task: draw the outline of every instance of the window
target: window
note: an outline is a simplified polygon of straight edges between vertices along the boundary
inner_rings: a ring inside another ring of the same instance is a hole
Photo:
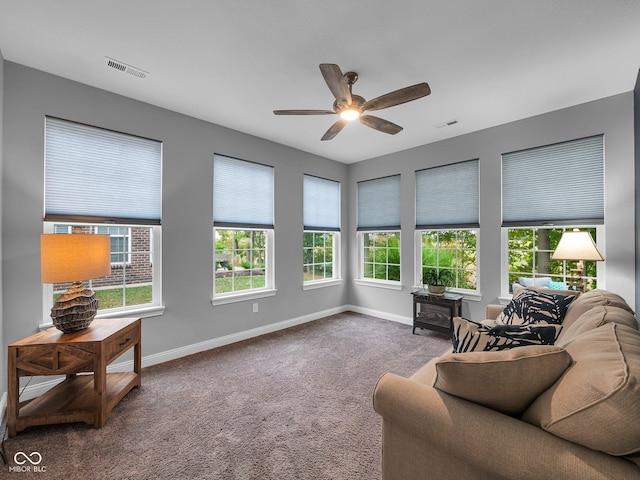
[[[95,229],[97,234],[109,234],[110,236],[111,261],[112,265],[123,265],[131,263],[131,228],[128,227],[98,226]],[[147,239],[147,244],[150,245],[150,243]],[[148,232],[146,236],[150,236]]]
[[[153,229],[159,227],[147,226],[137,226],[133,227],[115,226],[104,227],[100,225],[82,224],[67,225],[49,223],[45,229],[45,233],[107,234],[111,235],[111,274],[105,277],[93,279],[88,282],[90,288],[94,290],[99,301],[99,311],[147,306],[154,305],[154,280],[153,245]],[[70,284],[54,284],[49,295],[54,303],[56,298],[68,288]]]
[[[317,231],[317,232],[305,230],[303,237],[303,278],[304,282],[322,281],[334,278],[334,255],[336,235],[332,232]]]
[[[340,224],[340,183],[335,181],[304,174],[303,181],[303,208],[304,212],[303,253],[303,282],[308,285],[316,283],[326,284],[331,280],[339,278],[339,257],[338,252]]]
[[[361,236],[362,240],[363,262],[362,278],[376,280],[400,282],[400,231],[379,231],[377,232],[363,232]]]
[[[416,250],[421,253],[420,274],[427,268],[435,268],[439,270],[451,270],[454,284],[449,286],[458,289],[477,290],[477,274],[476,270],[477,260],[477,230],[473,229],[466,230],[423,230],[418,233],[419,244]],[[422,277],[420,275],[419,284]]]
[[[477,290],[477,245],[479,221],[479,173],[478,159],[472,160],[416,171],[416,178],[416,263],[416,284],[421,284],[423,273],[427,268],[434,268],[438,270],[448,270],[452,273],[453,285],[449,285],[452,289]]]
[[[214,303],[222,303],[232,300],[240,295],[253,294],[261,296],[274,294],[272,261],[274,232],[273,219],[273,200],[274,192],[273,167],[215,154],[213,162],[214,166],[213,219],[214,254],[214,284],[213,289]]]
[[[359,249],[361,258],[359,279],[371,282],[384,282],[399,287],[401,282],[400,253],[400,174],[387,177],[364,181],[358,183],[358,227]]]
[[[248,229],[244,230],[219,228],[215,230],[216,237],[215,254],[216,258],[215,287],[215,293],[220,294],[230,293],[256,289],[262,289],[266,287],[265,268],[266,270],[267,230]]]
[[[124,312],[135,311],[137,315],[148,316],[162,312],[161,269],[161,178],[162,144],[157,141],[54,118],[47,117],[45,123],[45,215],[43,229],[44,233],[67,234],[109,234],[111,238],[111,272],[108,276],[88,281],[100,301],[98,316],[120,315]],[[44,285],[44,308],[47,316],[56,296],[69,286],[57,285]]]
[[[603,238],[604,210],[604,173],[603,136],[599,135],[505,154],[502,157],[503,250],[505,270],[503,274],[503,292],[512,292],[513,283],[519,283],[520,278],[550,277],[559,289],[566,284],[572,269],[576,268],[577,262],[550,260],[564,229],[579,228],[588,230],[597,243]],[[586,262],[586,279],[588,288],[596,288],[600,262]]]
[[[541,285],[560,289],[567,288],[571,275],[571,270],[577,268],[578,261],[572,261],[550,260],[564,231],[574,229],[561,227],[557,228],[520,228],[507,228],[508,242],[508,281],[511,294],[513,286],[525,282],[522,278],[543,280],[545,284]],[[585,275],[584,280],[589,291],[598,287],[598,281],[597,262],[585,262]],[[593,226],[580,228],[589,232],[593,239],[598,243],[600,227]],[[546,284],[547,277],[554,283]]]

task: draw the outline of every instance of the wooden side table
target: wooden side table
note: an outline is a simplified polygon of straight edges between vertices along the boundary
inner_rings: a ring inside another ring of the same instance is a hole
[[[461,315],[462,302],[463,296],[458,294],[446,293],[443,295],[435,295],[431,294],[426,290],[422,289],[417,291],[412,292],[413,300],[413,334],[417,328],[428,329],[452,335],[453,327],[453,318]]]
[[[141,385],[141,320],[137,318],[95,319],[87,329],[71,333],[63,333],[54,327],[8,345],[8,393],[7,416],[8,436],[12,437],[29,426],[77,422],[92,424],[96,428],[103,427],[111,411],[130,390]],[[66,379],[42,395],[19,407],[19,377],[65,375]],[[107,366],[134,346],[134,372],[107,373]]]

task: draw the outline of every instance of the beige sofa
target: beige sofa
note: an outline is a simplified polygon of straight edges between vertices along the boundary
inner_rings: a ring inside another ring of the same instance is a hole
[[[625,301],[616,294],[595,289],[575,299],[568,307],[561,332],[553,346],[525,346],[497,352],[446,353],[426,364],[408,379],[389,372],[381,377],[374,391],[374,409],[382,418],[383,452],[382,471],[384,480],[451,479],[532,479],[640,479],[640,334],[635,316]],[[487,318],[495,318],[505,306],[487,306]]]

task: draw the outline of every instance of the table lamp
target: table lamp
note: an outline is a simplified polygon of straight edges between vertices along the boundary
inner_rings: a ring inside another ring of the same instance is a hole
[[[111,270],[110,255],[110,235],[96,234],[41,234],[41,283],[72,283],[69,289],[58,298],[51,309],[51,316],[54,326],[65,333],[77,331],[88,327],[95,317],[98,307],[98,300],[93,291],[83,285],[82,281],[109,275]]]
[[[584,261],[603,261],[604,259],[588,231],[582,231],[575,229],[572,231],[565,231],[562,236],[551,258],[553,260],[578,260],[577,273],[579,277],[578,287],[584,292],[586,286],[583,278],[585,274],[584,265]]]

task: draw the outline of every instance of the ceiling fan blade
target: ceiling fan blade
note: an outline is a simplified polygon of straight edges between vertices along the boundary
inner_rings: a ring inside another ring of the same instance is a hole
[[[325,133],[321,139],[323,141],[330,140],[332,139],[343,129],[347,122],[346,120],[340,119],[331,126]]]
[[[398,133],[403,130],[403,127],[381,118],[370,115],[363,115],[359,117],[361,123],[367,126],[382,132],[389,134],[394,135]]]
[[[378,110],[394,106],[421,98],[430,94],[431,92],[429,85],[425,82],[400,89],[375,98],[364,103],[362,110],[363,111],[369,110],[370,111]]]
[[[320,64],[320,69],[326,83],[333,95],[340,105],[348,106],[351,105],[352,100],[350,91],[346,80],[338,65],[334,64]]]
[[[272,112],[276,115],[321,115],[336,114],[336,112],[332,110],[275,110]]]

